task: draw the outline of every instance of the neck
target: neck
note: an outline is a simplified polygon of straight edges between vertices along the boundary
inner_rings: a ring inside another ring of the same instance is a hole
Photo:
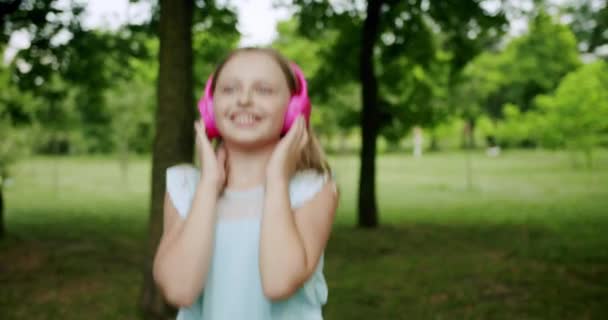
[[[231,189],[245,189],[257,186],[264,183],[266,178],[266,166],[275,148],[279,141],[272,142],[255,148],[247,148],[225,142],[225,146],[227,153],[227,175],[226,188]]]

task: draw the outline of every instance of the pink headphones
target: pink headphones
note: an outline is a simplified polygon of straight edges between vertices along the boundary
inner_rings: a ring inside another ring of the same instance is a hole
[[[292,95],[288,104],[283,127],[281,133],[285,134],[293,124],[299,114],[304,115],[307,124],[309,126],[311,110],[311,104],[308,96],[307,83],[303,73],[299,67],[294,63],[292,61],[291,66],[298,83],[299,91]],[[213,74],[209,76],[206,84],[203,97],[198,101],[198,108],[206,128],[207,136],[211,139],[220,136],[220,134],[215,123],[213,107],[213,94],[211,90],[213,78]]]

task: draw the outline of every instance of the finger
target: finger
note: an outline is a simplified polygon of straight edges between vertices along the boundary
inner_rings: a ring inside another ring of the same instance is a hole
[[[291,142],[297,137],[298,129],[298,119],[295,120],[293,124],[289,129],[287,133],[284,138],[286,140],[289,142]]]
[[[206,133],[206,128],[204,123],[201,118],[200,120],[196,121],[195,122],[195,127],[199,133]]]
[[[208,136],[205,134],[207,133],[206,128],[205,122],[202,120],[199,121],[199,126],[202,134],[203,133],[206,136],[204,137]]]
[[[194,127],[195,133],[195,137],[197,145],[200,145],[202,143],[198,126],[198,125],[195,121]]]
[[[204,128],[204,124],[201,119],[201,121],[199,121],[195,122],[195,125],[197,140],[200,146],[203,150],[200,151],[204,154],[208,154],[209,152],[213,153],[213,148],[207,136]]]
[[[206,141],[208,142],[209,140],[206,134],[206,131],[204,123],[201,121],[197,121],[195,124],[195,129],[196,127],[198,137],[202,139],[200,140]]]
[[[199,135],[200,137],[200,132],[201,130],[200,125],[198,121],[195,121],[194,124],[194,128],[198,138]]]
[[[225,148],[222,146],[221,145],[218,149],[217,154],[218,163],[223,166],[223,164],[224,166],[226,161],[227,155]]]
[[[302,127],[305,127],[301,130],[303,131],[302,138],[300,146],[300,151],[304,149],[308,143],[308,142],[310,139],[310,134],[306,125],[306,121],[301,121],[303,122]]]
[[[217,156],[218,166],[220,173],[221,178],[224,184],[224,187],[227,181],[228,169],[229,171],[228,164],[228,154],[226,149],[223,144],[220,144],[217,151]]]
[[[302,144],[306,138],[307,132],[304,118],[305,117],[301,116],[299,118],[299,131],[298,144],[297,146],[300,150],[300,148]]]
[[[309,134],[307,129],[304,129],[303,137],[302,137],[300,145],[300,150],[304,150],[309,141]]]
[[[297,132],[298,130],[298,134],[301,134],[302,126],[302,119],[303,117],[301,115],[297,117],[295,125],[296,127]]]
[[[289,151],[287,152],[292,152],[296,151],[299,144],[300,139],[301,135],[301,130],[300,117],[298,116],[294,122],[287,137],[286,138],[285,144]]]

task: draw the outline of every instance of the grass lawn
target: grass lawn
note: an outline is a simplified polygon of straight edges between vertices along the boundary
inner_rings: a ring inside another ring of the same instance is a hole
[[[326,276],[330,290],[328,303],[323,312],[328,319],[608,319],[608,151],[596,152],[594,170],[573,169],[569,154],[561,152],[511,151],[498,158],[488,158],[480,152],[473,155],[473,190],[466,190],[464,153],[429,154],[420,159],[401,154],[382,155],[378,160],[377,187],[381,226],[373,230],[355,229],[358,159],[352,155],[331,158],[341,189],[342,197],[336,224],[326,252]],[[102,157],[60,158],[37,157],[20,163],[14,170],[16,180],[5,191],[8,237],[0,243],[0,319],[137,319],[136,302],[142,279],[140,274],[147,224],[150,163],[143,158],[132,161],[127,180],[122,180],[117,160]]]

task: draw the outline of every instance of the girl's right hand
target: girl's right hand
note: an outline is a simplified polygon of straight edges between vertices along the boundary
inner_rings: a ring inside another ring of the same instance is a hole
[[[196,145],[201,167],[201,173],[200,177],[201,181],[216,186],[219,194],[225,186],[227,174],[226,164],[227,154],[223,145],[220,145],[216,153],[213,149],[213,147],[206,134],[206,129],[203,121],[200,119],[193,124],[196,132]]]

